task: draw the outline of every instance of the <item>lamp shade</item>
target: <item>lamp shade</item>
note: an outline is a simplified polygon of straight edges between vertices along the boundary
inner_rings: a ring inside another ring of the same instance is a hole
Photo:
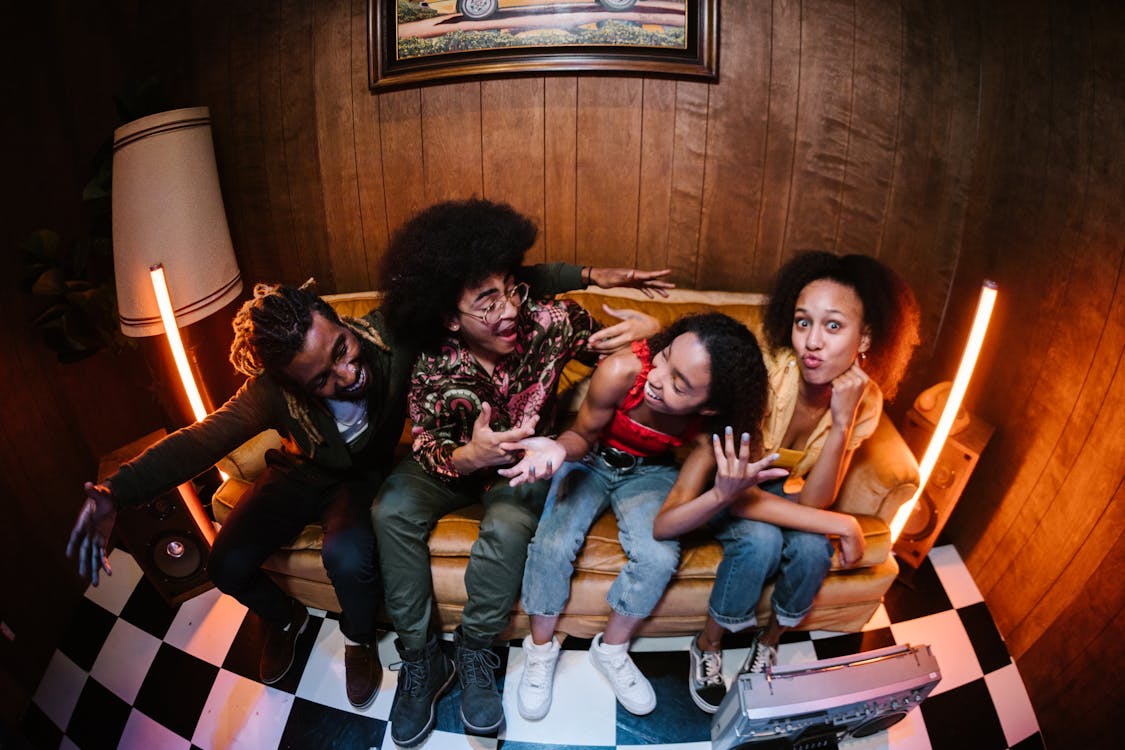
[[[150,267],[163,265],[177,325],[182,327],[200,320],[228,304],[240,294],[242,286],[223,205],[212,140],[209,108],[197,107],[165,112],[135,120],[115,130],[112,189],[112,234],[117,297],[122,330],[127,336],[140,337],[165,333],[150,276]]]

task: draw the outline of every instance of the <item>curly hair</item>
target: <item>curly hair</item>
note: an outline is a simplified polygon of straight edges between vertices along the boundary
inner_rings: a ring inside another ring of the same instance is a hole
[[[762,327],[769,345],[774,349],[790,346],[797,299],[804,288],[815,280],[828,279],[853,289],[862,303],[864,324],[870,336],[870,343],[863,369],[880,387],[886,400],[893,400],[915,348],[919,343],[920,311],[912,289],[898,274],[878,260],[862,254],[838,255],[821,251],[809,251],[794,257],[781,268],[775,278]]]
[[[712,312],[691,314],[680,318],[648,340],[650,351],[654,354],[668,347],[674,339],[685,333],[694,333],[709,353],[711,380],[706,407],[717,413],[706,420],[707,429],[717,432],[729,425],[738,433],[745,432],[751,436],[751,455],[756,458],[762,451],[761,426],[768,403],[767,371],[757,339],[745,325],[722,313]]]
[[[379,283],[386,296],[382,307],[388,326],[398,341],[410,342],[422,349],[433,350],[447,334],[446,321],[455,315],[462,292],[495,273],[513,273],[522,265],[526,252],[535,241],[538,231],[534,223],[508,205],[474,198],[469,200],[441,202],[423,210],[395,232],[379,268]]]
[[[303,348],[314,311],[330,321],[348,328],[361,338],[386,351],[387,347],[374,327],[364,321],[339,317],[335,310],[316,293],[316,281],[310,278],[299,287],[260,283],[255,285],[252,298],[243,304],[232,321],[234,335],[229,358],[236,370],[249,377],[254,377],[267,373],[288,386],[285,395],[289,411],[317,445],[325,441],[313,424],[304,392],[286,376],[283,370]]]

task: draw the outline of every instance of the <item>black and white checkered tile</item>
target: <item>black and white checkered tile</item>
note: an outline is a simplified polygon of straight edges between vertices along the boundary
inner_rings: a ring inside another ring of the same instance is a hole
[[[343,688],[343,640],[335,617],[313,609],[309,628],[300,640],[294,669],[279,683],[267,687],[256,680],[259,649],[257,621],[243,606],[213,589],[173,609],[166,606],[128,555],[117,550],[112,559],[114,575],[97,588],[89,589],[49,666],[20,729],[33,747],[147,749],[393,748],[387,721],[397,673],[386,670],[381,691],[369,708],[356,712],[347,702]],[[911,750],[993,750],[1042,748],[1038,726],[1023,683],[966,568],[951,545],[935,548],[908,585],[898,581],[862,633],[788,633],[779,651],[779,662],[791,664],[860,652],[898,643],[930,644],[940,664],[943,679],[923,705],[889,730],[842,743],[843,748]],[[425,750],[505,749],[534,750],[645,748],[649,750],[706,750],[710,745],[710,717],[696,709],[686,690],[688,638],[639,639],[633,646],[634,660],[655,685],[658,710],[639,718],[620,708],[584,653],[589,641],[567,638],[560,661],[551,713],[541,722],[524,722],[515,707],[515,690],[524,662],[518,640],[500,651],[507,724],[496,737],[465,736],[460,724],[458,689],[441,699],[436,728]],[[749,644],[734,637],[726,642],[725,667],[731,679],[744,659]],[[384,664],[396,662],[391,635],[379,641]]]

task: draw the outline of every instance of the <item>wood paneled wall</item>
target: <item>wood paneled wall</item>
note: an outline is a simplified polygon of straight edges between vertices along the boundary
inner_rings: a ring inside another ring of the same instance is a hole
[[[1109,675],[1122,664],[1122,504],[1125,322],[1122,277],[1122,40],[1125,24],[1114,1],[732,0],[722,3],[720,81],[717,85],[622,77],[535,77],[452,84],[373,95],[366,88],[366,0],[210,0],[186,4],[109,2],[110,19],[94,24],[57,0],[41,16],[68,44],[33,106],[42,119],[67,123],[69,130],[47,132],[74,168],[98,141],[82,125],[107,119],[95,101],[129,80],[157,73],[175,97],[169,106],[210,105],[227,211],[245,279],[298,282],[315,275],[326,293],[369,289],[391,232],[416,210],[437,200],[475,195],[509,202],[535,218],[542,230],[531,259],[671,267],[683,287],[762,290],[784,259],[806,247],[869,253],[897,268],[915,287],[924,311],[924,340],[904,396],[950,376],[982,276],[1001,282],[1001,302],[970,405],[998,427],[950,528],[1019,664],[1051,745],[1068,746],[1070,717],[1082,716],[1090,742],[1104,736],[1122,688]],[[54,462],[87,466],[96,450],[80,440]],[[28,425],[20,443],[46,445],[53,427]],[[87,55],[111,59],[111,73],[91,82]],[[49,500],[57,509],[47,523],[58,524],[73,504],[70,495]],[[12,492],[31,507],[30,478]],[[9,440],[16,461],[28,451]],[[47,387],[66,388],[54,372]]]
[[[951,523],[950,533],[965,558],[1023,675],[1050,744],[1056,747],[1111,747],[1119,743],[1110,726],[1125,701],[1125,689],[1116,675],[1125,663],[1125,411],[1125,21],[1125,8],[1114,2],[982,3],[980,21],[987,44],[982,46],[980,136],[958,282],[992,275],[1002,292],[980,379],[971,396],[978,412],[1000,427]]]

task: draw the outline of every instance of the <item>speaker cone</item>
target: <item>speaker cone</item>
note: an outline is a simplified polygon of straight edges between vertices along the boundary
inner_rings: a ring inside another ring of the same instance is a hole
[[[159,535],[154,541],[151,548],[151,558],[154,565],[164,576],[173,579],[187,578],[199,572],[203,560],[204,552],[197,538],[188,533],[172,531]]]

